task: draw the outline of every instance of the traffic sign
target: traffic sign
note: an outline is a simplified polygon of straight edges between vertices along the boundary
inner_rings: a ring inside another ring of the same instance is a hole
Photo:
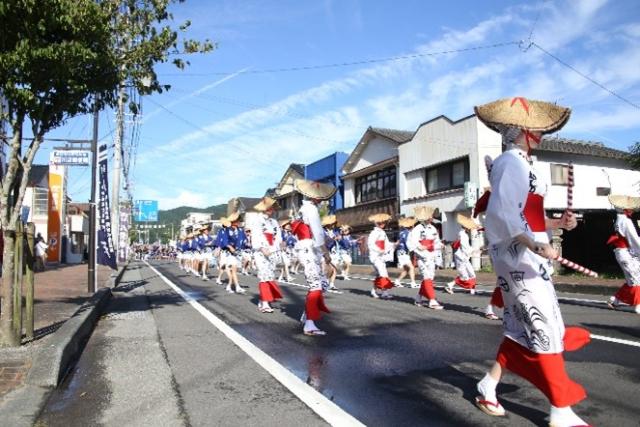
[[[136,200],[134,206],[134,216],[136,222],[153,222],[158,221],[158,201],[154,200]]]

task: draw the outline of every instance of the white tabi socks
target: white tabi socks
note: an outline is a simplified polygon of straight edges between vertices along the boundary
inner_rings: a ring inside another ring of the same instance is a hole
[[[556,407],[551,404],[550,415],[550,425],[554,427],[585,426],[589,424],[583,420],[575,414],[569,406],[561,408]]]
[[[315,324],[313,320],[311,320],[305,319],[304,324],[303,330],[306,331],[318,330],[319,329]]]
[[[477,389],[483,398],[485,400],[493,402],[497,402],[496,389],[498,382],[494,379],[487,373],[483,379],[477,384]]]

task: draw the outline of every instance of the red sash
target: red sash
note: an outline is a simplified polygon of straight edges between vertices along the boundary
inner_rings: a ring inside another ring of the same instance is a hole
[[[546,232],[546,226],[545,222],[546,218],[544,208],[544,197],[540,195],[532,193],[529,193],[527,199],[523,212],[528,224],[533,232]]]
[[[422,246],[423,246],[427,248],[427,250],[431,252],[434,251],[434,240],[426,239],[424,239],[419,242]]]
[[[270,233],[263,233],[269,245],[272,246],[274,242],[274,235]]]
[[[611,235],[607,241],[607,245],[610,245],[617,249],[618,248],[629,248],[629,246],[628,241],[624,237],[617,233]]]
[[[385,249],[385,241],[383,240],[377,240],[376,242],[375,240],[375,244],[380,250],[384,251]]]
[[[312,238],[312,235],[310,227],[302,221],[295,221],[291,223],[292,233],[300,240],[308,240]]]
[[[461,244],[460,240],[457,240],[452,243],[452,248],[455,250],[459,249],[461,245]]]

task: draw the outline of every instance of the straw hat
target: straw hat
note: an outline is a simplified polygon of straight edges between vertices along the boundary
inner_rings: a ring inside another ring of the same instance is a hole
[[[302,179],[298,179],[294,181],[294,187],[296,191],[307,197],[312,199],[323,200],[328,200],[334,195],[337,190],[337,188],[332,185],[327,183],[323,183]]]
[[[336,223],[337,221],[337,219],[335,215],[326,215],[326,216],[322,218],[322,226],[328,226]]]
[[[478,118],[486,125],[492,129],[500,132],[500,127],[513,127],[544,133],[552,133],[562,128],[569,119],[571,111],[569,108],[563,107],[547,102],[527,99],[522,97],[517,97],[513,98],[505,98],[486,104],[473,107]]]
[[[407,228],[412,227],[416,224],[417,221],[416,218],[412,217],[405,217],[407,218],[402,218],[398,220],[399,226]]]
[[[351,230],[351,226],[347,224],[344,224],[340,226],[341,233],[342,232],[350,231]]]
[[[270,208],[277,208],[278,205],[276,200],[270,197],[266,196],[257,204],[253,207],[254,210],[262,212],[266,211]]]
[[[229,227],[231,224],[227,217],[221,217],[220,220],[221,225],[225,227]]]
[[[636,210],[640,209],[640,197],[627,196],[623,195],[609,195],[608,198],[609,202],[616,208],[621,209],[625,209]]]
[[[236,211],[237,212],[235,212],[231,214],[226,217],[227,221],[231,223],[234,222],[238,221],[240,217],[240,213]]]
[[[391,219],[391,215],[384,213],[378,213],[368,217],[368,220],[375,223],[381,223],[389,221]]]
[[[279,222],[280,227],[284,227],[286,225],[291,223],[291,220],[289,219],[284,219],[280,221]]]
[[[473,219],[459,213],[458,213],[456,217],[456,221],[463,227],[468,230],[471,230],[480,228],[481,226],[474,221]]]
[[[414,216],[417,221],[426,221],[433,218],[434,214],[435,213],[437,208],[436,208],[429,206],[420,206],[415,208],[414,209]]]

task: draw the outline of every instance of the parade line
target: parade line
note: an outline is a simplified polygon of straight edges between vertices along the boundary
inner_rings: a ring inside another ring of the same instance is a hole
[[[363,426],[365,425],[346,412],[319,392],[304,382],[283,366],[233,329],[223,321],[186,293],[146,261],[143,262],[179,295],[221,332],[250,357],[312,410],[330,425],[351,426]]]

